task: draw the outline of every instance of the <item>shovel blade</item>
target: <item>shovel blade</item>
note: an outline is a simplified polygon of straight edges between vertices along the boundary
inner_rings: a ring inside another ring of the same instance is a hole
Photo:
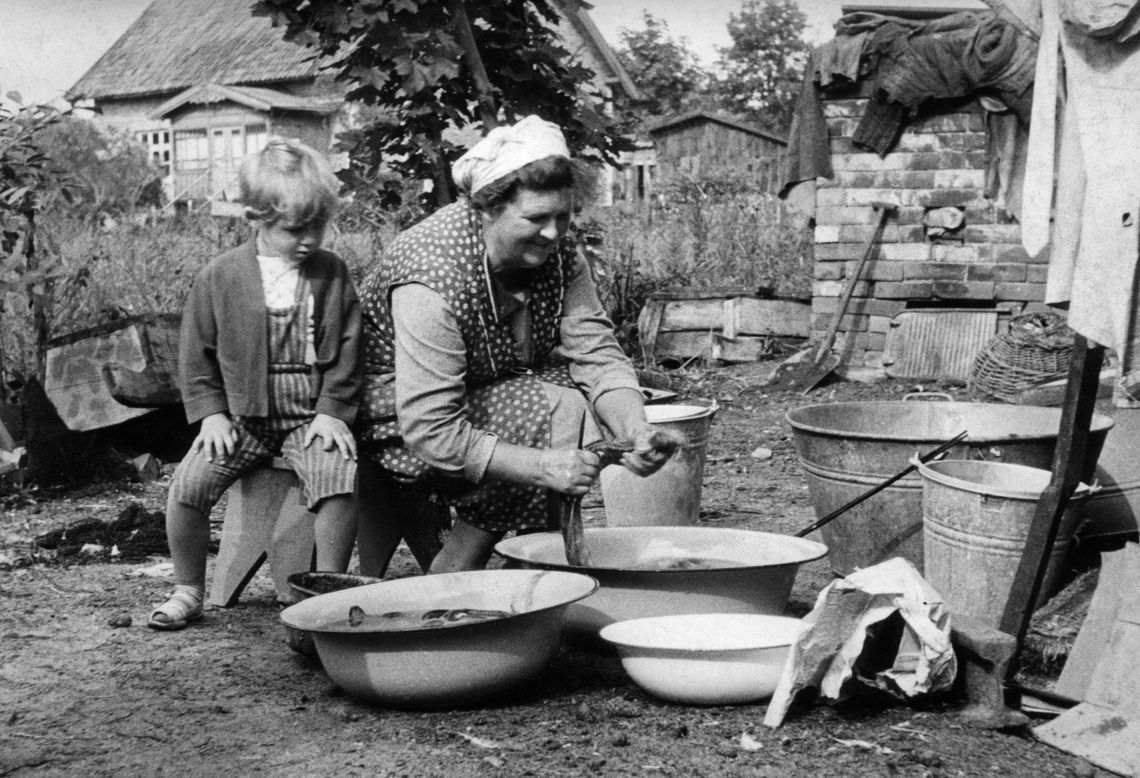
[[[832,354],[827,354],[823,359],[789,364],[785,363],[778,367],[767,386],[777,391],[800,392],[804,394],[809,392],[830,375],[839,364],[839,356]]]

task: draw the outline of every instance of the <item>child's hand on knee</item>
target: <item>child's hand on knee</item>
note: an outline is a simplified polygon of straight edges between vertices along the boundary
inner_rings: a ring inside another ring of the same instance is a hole
[[[217,460],[223,461],[234,454],[239,437],[239,433],[229,417],[224,413],[215,413],[203,418],[199,432],[192,445],[192,452],[204,451],[209,462]]]
[[[316,414],[309,426],[303,441],[303,446],[307,448],[316,438],[321,438],[323,442],[322,448],[326,451],[330,451],[335,447],[345,459],[355,460],[357,455],[355,438],[345,422],[337,418],[323,414]]]

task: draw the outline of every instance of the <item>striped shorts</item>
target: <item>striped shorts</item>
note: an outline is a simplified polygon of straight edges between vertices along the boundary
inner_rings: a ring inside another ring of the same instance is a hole
[[[258,423],[262,419],[234,419],[240,436],[234,454],[222,461],[209,461],[204,451],[189,451],[177,468],[171,482],[170,498],[208,513],[224,493],[236,480],[276,456],[284,457],[296,473],[301,485],[301,499],[311,511],[325,498],[342,494],[352,494],[356,487],[356,461],[346,460],[335,447],[330,451],[323,450],[324,440],[317,438],[306,448],[301,445],[309,426],[307,422],[296,428],[277,430]]]

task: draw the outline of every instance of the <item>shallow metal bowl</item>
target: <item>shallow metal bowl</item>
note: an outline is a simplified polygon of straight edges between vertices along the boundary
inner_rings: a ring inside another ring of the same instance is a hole
[[[559,533],[536,533],[505,539],[496,545],[496,553],[527,568],[584,572],[594,577],[602,586],[589,600],[572,605],[567,611],[567,628],[577,638],[596,638],[599,629],[613,622],[652,616],[700,613],[734,613],[783,614],[799,565],[824,557],[828,548],[821,543],[788,535],[731,528],[643,526],[585,529],[585,539],[594,563],[590,568],[571,567],[566,560],[562,538]],[[701,560],[705,565],[697,569],[668,569],[671,560]]]
[[[599,587],[593,578],[577,573],[524,570],[482,570],[396,579],[315,596],[284,609],[279,616],[287,626],[312,633],[321,663],[331,680],[350,694],[385,706],[405,708],[432,708],[462,705],[503,693],[541,671],[557,650],[562,635],[567,605],[590,595]],[[500,611],[510,614],[493,620],[457,621],[444,626],[415,628],[400,620],[390,628],[382,627],[386,616],[437,610],[469,610]]]

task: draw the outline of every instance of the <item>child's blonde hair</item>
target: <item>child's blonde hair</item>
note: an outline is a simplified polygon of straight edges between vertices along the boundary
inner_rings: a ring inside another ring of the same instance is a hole
[[[326,158],[310,147],[296,140],[271,139],[263,149],[246,157],[240,166],[240,196],[245,209],[246,218],[271,224],[283,219],[294,224],[330,221],[339,203],[338,193],[339,184]]]

